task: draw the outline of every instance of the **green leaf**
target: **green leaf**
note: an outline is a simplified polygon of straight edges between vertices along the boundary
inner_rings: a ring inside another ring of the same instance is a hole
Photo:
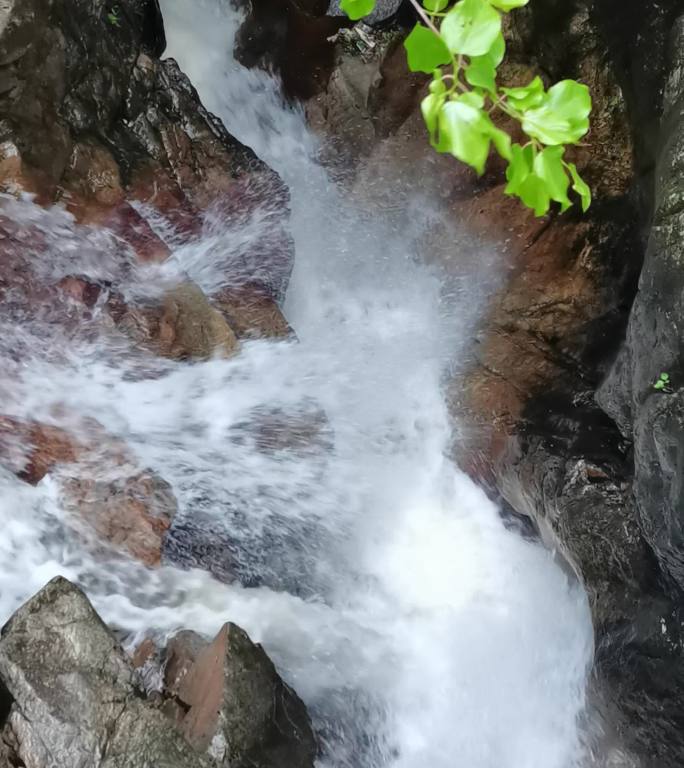
[[[658,380],[654,385],[653,388],[656,390],[662,390],[666,387],[666,382],[662,380]]]
[[[519,197],[523,203],[534,210],[537,217],[544,214],[549,210],[551,198],[546,181],[538,176],[533,170],[538,156],[533,146],[529,145],[525,147],[516,144],[511,147],[511,158],[506,173],[508,183],[504,193]]]
[[[550,196],[548,190],[544,181],[532,173],[524,180],[516,194],[528,208],[533,208],[536,216],[541,216],[548,212],[550,205]]]
[[[569,162],[566,166],[570,173],[573,181],[572,189],[581,197],[581,204],[583,212],[586,212],[590,206],[592,201],[592,194],[589,186],[584,181],[579,174],[575,165]]]
[[[473,86],[483,88],[492,93],[496,93],[496,69],[503,59],[505,52],[505,42],[502,34],[499,34],[489,51],[484,55],[470,57],[470,61],[465,71],[466,80]]]
[[[516,195],[524,182],[532,172],[534,157],[534,148],[530,146],[523,148],[520,144],[516,144],[511,147],[511,158],[506,173],[508,184],[505,189],[505,193],[511,195]]]
[[[505,159],[510,161],[512,158],[511,138],[507,133],[491,124],[489,130],[489,135],[499,155]]]
[[[451,56],[442,39],[431,30],[424,26],[417,24],[404,42],[404,46],[407,52],[408,66],[411,71],[418,72],[432,73],[438,67],[451,61]]]
[[[516,8],[522,7],[528,4],[529,0],[488,0],[492,5],[502,11],[507,12]]]
[[[475,107],[462,101],[457,100],[445,103],[440,110],[438,122],[440,138],[440,151],[448,152],[475,169],[479,174],[483,173],[490,146],[490,139],[483,127],[486,129],[481,111]]]
[[[523,116],[522,127],[527,134],[548,145],[559,145],[577,142],[587,131],[589,127],[588,117],[591,111],[591,99],[589,91],[586,86],[571,80],[565,80],[553,86],[544,97],[538,107],[526,111]]]
[[[473,86],[483,88],[492,93],[496,92],[496,69],[486,57],[473,57],[465,71],[465,76],[468,83]]]
[[[375,9],[376,0],[341,0],[340,5],[341,10],[346,13],[349,18],[354,21],[358,20],[370,14]]]
[[[446,15],[441,25],[440,32],[448,48],[452,53],[470,56],[479,56],[487,54],[497,40],[501,32],[501,15],[485,0],[460,0]]]
[[[482,94],[475,91],[470,91],[460,94],[456,99],[456,100],[480,110],[484,107],[485,100]]]
[[[446,92],[446,86],[444,82],[442,73],[441,69],[435,69],[433,72],[433,79],[429,85],[429,92],[433,94],[441,94]]]
[[[441,109],[446,100],[446,95],[443,93],[431,93],[422,100],[421,105],[421,111],[430,136],[430,141],[433,147],[437,148],[438,144],[438,117]]]
[[[423,0],[423,5],[429,12],[433,13],[437,13],[443,10],[448,4],[448,0]]]
[[[546,148],[535,157],[533,166],[534,172],[545,184],[548,193],[551,199],[561,204],[561,210],[565,211],[572,206],[567,194],[570,182],[566,173],[562,158],[566,148],[554,146]]]
[[[660,378],[663,382],[668,383],[670,379],[670,378],[669,374],[665,373],[661,373]]]
[[[544,97],[544,86],[541,78],[537,76],[525,87],[503,88],[501,90],[508,98],[509,104],[521,112],[539,105],[542,101]]]
[[[485,56],[489,57],[493,64],[498,67],[499,64],[503,61],[506,50],[506,43],[503,34],[500,32],[489,50]]]

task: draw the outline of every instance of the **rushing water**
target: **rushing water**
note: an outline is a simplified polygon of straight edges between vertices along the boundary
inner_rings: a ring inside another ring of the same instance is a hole
[[[315,160],[315,147],[298,112],[281,106],[276,82],[262,73],[245,71],[232,59],[231,40],[239,19],[226,0],[163,0],[170,51],[229,129],[281,173],[291,189],[296,261],[285,310],[300,342],[252,342],[236,358],[191,365],[149,360],[99,332],[97,323],[74,328],[45,315],[30,316],[8,303],[2,317],[0,392],[6,413],[77,427],[89,416],[128,444],[142,466],[149,466],[170,482],[179,501],[181,520],[229,530],[249,587],[223,585],[204,573],[167,567],[151,572],[125,557],[94,550],[71,532],[60,502],[59,478],[48,476],[34,489],[0,473],[0,618],[59,572],[82,583],[107,620],[129,632],[169,632],[181,626],[212,633],[227,619],[243,625],[272,654],[282,672],[309,704],[324,748],[320,766],[340,768],[564,768],[584,765],[577,719],[584,705],[585,678],[591,657],[591,623],[585,597],[545,550],[504,527],[494,505],[444,457],[451,433],[441,388],[445,372],[458,364],[466,329],[476,313],[477,284],[446,298],[438,277],[415,258],[427,215],[416,196],[403,229],[374,211],[365,216],[333,186]],[[65,214],[5,200],[3,206],[16,222],[18,239],[25,224],[41,231],[32,268],[40,278],[79,272],[112,279],[127,294],[143,293],[162,278],[171,282],[185,271],[209,293],[220,285],[227,259],[268,222],[251,221],[248,233],[212,222],[202,243],[178,248],[164,267],[122,271],[120,249],[104,235],[79,231]],[[325,410],[335,446],[324,450],[263,452],[249,439],[236,439],[246,418],[268,407],[292,413],[312,403]]]

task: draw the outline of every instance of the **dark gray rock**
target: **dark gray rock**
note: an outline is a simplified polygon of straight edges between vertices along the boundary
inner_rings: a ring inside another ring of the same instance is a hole
[[[0,642],[0,676],[13,701],[10,721],[19,743],[19,756],[29,768],[206,768],[211,765],[181,737],[162,714],[145,701],[139,688],[137,678],[126,656],[113,635],[100,619],[83,593],[64,579],[58,577],[15,613],[2,631]]]
[[[679,766],[684,758],[684,721],[681,703],[684,699],[684,666],[681,648],[682,605],[662,587],[658,566],[637,520],[628,458],[610,447],[619,444],[614,428],[595,407],[587,406],[566,417],[564,426],[547,424],[553,434],[544,434],[534,428],[537,418],[530,412],[527,426],[509,446],[509,451],[499,468],[498,485],[513,508],[535,520],[546,545],[558,552],[584,585],[591,605],[596,637],[595,665],[589,716],[592,730],[601,716],[606,719],[599,730],[610,730],[622,749],[634,754],[642,767]]]
[[[613,369],[598,393],[598,402],[615,420],[626,437],[634,442],[634,491],[642,529],[664,571],[681,591],[684,587],[684,410],[684,17],[675,26],[671,43],[672,60],[668,85],[665,91],[662,127],[656,171],[655,213],[638,292],[632,309],[625,344]],[[662,372],[669,373],[671,385],[664,391],[654,390],[654,384]]]

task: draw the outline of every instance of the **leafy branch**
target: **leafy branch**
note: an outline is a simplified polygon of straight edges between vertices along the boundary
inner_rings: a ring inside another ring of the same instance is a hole
[[[592,103],[588,87],[573,80],[563,80],[546,90],[540,77],[536,77],[525,87],[506,88],[497,85],[497,69],[504,59],[506,46],[502,31],[502,14],[526,5],[530,0],[460,0],[448,9],[449,0],[410,0],[420,19],[404,42],[410,71],[432,74],[429,92],[422,101],[421,108],[432,146],[440,153],[450,153],[482,175],[492,147],[507,163],[505,193],[518,198],[538,216],[544,215],[555,201],[564,212],[572,205],[569,195],[570,188],[579,196],[583,212],[591,205],[591,192],[574,164],[565,160],[566,145],[578,144],[588,130]],[[527,139],[524,143],[513,143],[510,135],[495,125],[491,116],[500,111],[518,122]],[[341,0],[341,8],[354,21],[373,12],[376,0]]]

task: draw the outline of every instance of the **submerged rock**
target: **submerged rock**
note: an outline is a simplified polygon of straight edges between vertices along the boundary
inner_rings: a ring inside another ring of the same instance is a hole
[[[61,485],[66,511],[72,511],[92,528],[100,539],[127,553],[151,568],[161,565],[163,543],[177,510],[177,503],[170,485],[158,475],[149,471],[135,474],[123,473],[121,477],[106,480],[86,479],[77,477],[65,479]]]
[[[63,507],[77,526],[84,523],[100,542],[105,542],[125,552],[152,568],[160,565],[164,540],[177,511],[177,503],[170,485],[155,472],[140,467],[124,442],[110,435],[98,424],[91,421],[72,432],[60,427],[0,416],[0,464],[26,482],[35,485],[51,473],[59,483]]]
[[[293,331],[270,292],[258,284],[248,283],[235,287],[225,288],[212,297],[212,303],[223,315],[238,339],[270,338],[275,339],[285,339],[294,337]]]
[[[85,449],[77,438],[65,430],[58,427],[34,422],[28,422],[6,416],[0,416],[0,463],[26,482],[36,486],[52,469],[61,464],[70,464],[76,462]]]

